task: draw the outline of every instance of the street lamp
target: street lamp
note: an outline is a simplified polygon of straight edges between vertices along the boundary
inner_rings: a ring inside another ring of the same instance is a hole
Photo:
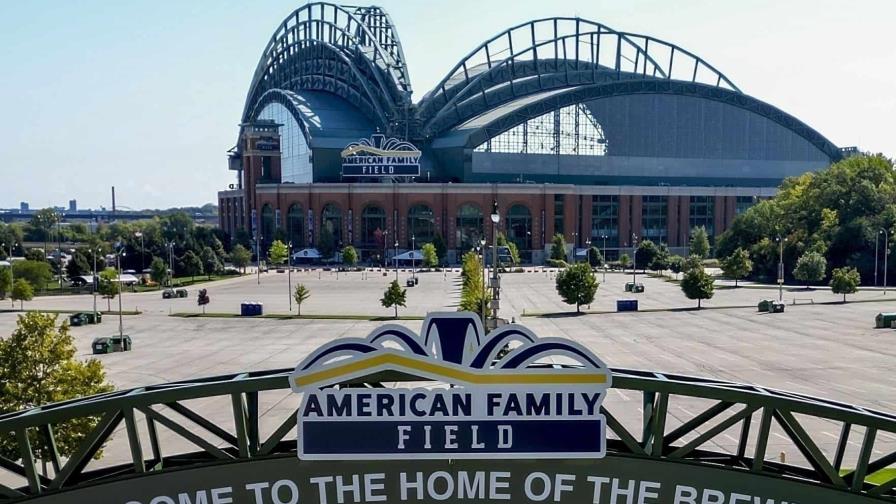
[[[398,271],[397,259],[399,242],[398,243],[397,238],[394,243],[394,253],[393,257],[395,273],[396,279],[395,277],[396,283],[399,280]]]
[[[10,273],[10,289],[14,283],[14,278],[13,259],[12,261],[13,253],[13,248],[18,245],[14,242],[9,244],[8,243],[9,251],[7,258],[9,263]],[[6,244],[0,244],[0,248],[1,247]],[[14,308],[14,301],[12,301],[12,305]]]
[[[874,256],[875,260],[874,271],[874,287],[878,286],[878,260],[879,240],[880,232],[883,230],[879,230],[879,232],[875,234],[875,252]]]
[[[601,236],[603,243],[602,247],[603,263],[603,276],[602,281],[606,282],[607,261],[606,248],[606,244],[607,236],[604,232]]]
[[[256,239],[256,255],[257,285],[260,285],[261,258],[260,253],[260,248],[262,237],[259,233]]]
[[[142,232],[139,231],[134,233],[136,237],[140,238],[141,244],[141,272],[140,270],[141,278],[144,273],[145,267],[145,255],[144,240],[144,236]]]
[[[776,240],[779,244],[779,256],[778,273],[779,295],[779,302],[782,302],[783,298],[784,267],[783,260],[783,245],[786,240],[786,237],[782,239],[782,238],[779,234],[776,238]]]
[[[289,309],[291,315],[292,303],[292,292],[291,283],[292,249],[293,245],[291,240],[287,243],[288,250],[288,254],[287,258],[288,264],[288,287]]]
[[[485,264],[486,259],[485,254],[485,248],[486,242],[485,237],[481,238],[477,247],[477,251],[481,251],[481,291],[476,294],[480,296],[480,301],[481,317],[484,324],[486,323],[485,291],[486,287],[486,278],[485,273],[486,269]]]
[[[118,273],[118,292],[119,314],[119,334],[120,338],[123,338],[123,328],[122,305],[122,280],[121,257],[125,255],[123,245],[117,252],[116,256]]]
[[[97,309],[97,289],[99,284],[97,274],[98,276],[97,265],[97,256],[101,250],[98,246],[96,249],[90,249],[92,253],[93,259],[93,275],[92,279],[93,309],[94,314],[96,317]]]
[[[884,235],[885,239],[884,256],[884,277],[883,281],[884,283],[884,288],[883,293],[885,296],[887,291],[888,255],[888,232],[886,228],[880,230]]]
[[[169,273],[167,276],[168,278],[168,286],[171,287],[173,286],[173,277],[174,273],[173,266],[173,252],[174,240],[166,242],[166,248],[168,249],[169,263],[168,265]]]
[[[390,231],[386,230],[384,231],[383,232],[383,253],[382,257],[384,272],[385,273],[387,266],[387,261],[386,257],[387,253],[387,240],[389,232]]]
[[[634,293],[634,287],[636,284],[636,276],[637,254],[637,244],[638,238],[635,233],[632,233],[632,246],[633,250],[632,269],[633,279],[632,286],[632,290]]]
[[[491,287],[492,291],[492,323],[491,328],[496,330],[499,305],[499,288],[498,265],[497,238],[497,226],[500,221],[500,215],[497,201],[493,202],[493,210],[490,216],[493,226],[493,260],[492,283]]]
[[[415,251],[415,236],[416,235],[412,234],[412,247],[411,251],[412,267],[412,276],[415,280],[416,278],[415,261],[414,255]]]

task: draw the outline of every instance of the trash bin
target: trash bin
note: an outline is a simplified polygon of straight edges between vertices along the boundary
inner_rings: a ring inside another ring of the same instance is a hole
[[[769,313],[783,313],[785,309],[785,304],[781,302],[772,302],[769,307]]]
[[[643,293],[645,289],[643,284],[642,283],[638,283],[633,285],[632,292],[637,293]]]
[[[769,300],[765,299],[767,300],[762,300],[758,303],[757,307],[759,312],[769,312],[769,305],[774,302],[771,300]]]
[[[617,299],[617,312],[638,311],[638,299]]]
[[[634,288],[635,284],[632,282],[627,282],[625,285],[625,291],[628,292],[632,292]]]
[[[896,312],[882,312],[877,314],[875,318],[875,328],[882,328],[891,327],[893,321],[896,321]]]

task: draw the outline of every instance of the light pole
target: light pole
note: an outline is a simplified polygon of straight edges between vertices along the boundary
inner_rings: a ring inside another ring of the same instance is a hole
[[[291,315],[292,303],[292,292],[291,283],[292,249],[293,246],[292,241],[289,241],[287,245],[288,249],[288,254],[287,258],[288,264],[288,287],[289,309]]]
[[[387,268],[387,261],[386,257],[387,253],[387,242],[388,234],[390,233],[386,229],[383,233],[383,253],[382,258],[384,271],[385,273],[385,268]]]
[[[169,287],[173,286],[173,277],[174,273],[173,266],[173,252],[174,240],[165,243],[168,250],[169,262],[168,266],[169,272],[168,276],[168,285]]]
[[[262,236],[258,235],[256,239],[256,255],[257,285],[260,285],[260,271],[261,264],[260,247]]]
[[[399,242],[396,240],[394,243],[394,253],[393,257],[396,281],[397,282],[399,278],[398,271],[397,259]]]
[[[633,250],[632,271],[633,277],[632,288],[633,293],[634,291],[634,287],[636,284],[636,276],[637,254],[637,242],[638,238],[635,233],[632,233],[632,246]]]
[[[416,278],[415,261],[414,255],[415,251],[415,236],[416,235],[412,234],[412,248],[411,252],[412,266],[412,276],[415,280]]]
[[[116,257],[117,261],[118,277],[118,286],[119,320],[119,335],[121,339],[123,336],[123,328],[122,305],[122,279],[121,260],[121,256],[125,255],[123,248],[118,250]]]
[[[60,227],[63,214],[62,212],[57,212],[55,218],[56,224],[57,246],[56,255],[57,253],[57,260],[59,267],[59,271],[58,278],[59,286],[61,289],[63,283],[62,278],[63,273],[62,262],[61,239],[61,231]]]
[[[92,295],[93,293],[93,310],[95,317],[97,312],[97,293],[98,281],[97,274],[98,276],[97,267],[97,256],[101,249],[97,248],[98,249],[91,249],[93,260]]]
[[[589,239],[584,242],[585,248],[585,258],[590,267],[590,254],[591,240]]]
[[[783,298],[784,267],[783,260],[783,245],[786,239],[778,235],[776,240],[779,244],[779,256],[778,273],[779,295],[779,302],[782,302]]]
[[[7,257],[9,264],[11,280],[10,281],[10,290],[14,282],[14,273],[12,256],[14,246],[18,246],[15,242],[9,244],[9,253]],[[12,301],[12,305],[14,308],[14,301]],[[5,244],[0,244],[1,246]]]
[[[884,287],[883,293],[885,296],[887,292],[888,254],[888,232],[886,228],[885,228],[880,231],[883,232],[885,238],[884,257],[884,279],[883,277]]]
[[[573,256],[570,262],[573,263],[577,262],[577,257],[576,253],[577,251],[578,237],[578,233],[576,230],[573,234],[573,239],[574,237],[573,244],[572,252]]]
[[[140,238],[141,244],[141,269],[140,273],[141,275],[141,279],[144,273],[145,267],[145,259],[144,236],[142,232],[139,231],[135,233],[136,237]]]
[[[875,234],[875,252],[874,257],[875,261],[874,270],[874,283],[875,287],[878,286],[878,259],[879,241],[879,237],[882,230],[879,230],[879,232]]]
[[[499,304],[499,287],[498,264],[497,241],[497,226],[500,221],[500,217],[497,200],[493,202],[493,210],[490,216],[493,226],[493,250],[492,265],[493,269],[492,274],[492,298],[491,302],[492,306],[492,322],[491,327],[493,330],[497,328],[497,323]]]
[[[484,324],[486,323],[485,293],[486,286],[485,267],[485,249],[486,239],[481,238],[477,247],[477,252],[481,252],[481,292],[477,293],[480,297],[481,311],[481,317]]]

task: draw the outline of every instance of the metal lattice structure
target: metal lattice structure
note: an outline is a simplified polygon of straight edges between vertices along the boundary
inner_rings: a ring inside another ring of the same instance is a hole
[[[738,383],[649,372],[614,369],[613,390],[640,395],[641,400],[601,407],[608,427],[608,456],[614,455],[722,468],[745,476],[754,475],[808,483],[847,494],[878,498],[884,502],[896,502],[896,477],[878,484],[866,481],[866,477],[896,462],[896,451],[881,448],[881,440],[896,435],[896,416],[845,404]],[[24,486],[0,486],[0,502],[15,502],[48,493],[63,492],[129,477],[185,467],[199,467],[295,454],[296,411],[290,408],[266,437],[260,436],[259,394],[270,392],[288,392],[290,368],[270,371],[235,374],[125,390],[0,416],[0,436],[17,441],[18,459],[0,458],[0,468],[25,481]],[[54,429],[61,423],[85,417],[100,418],[95,429],[83,440],[69,459],[61,458],[54,442]],[[109,443],[127,443],[131,457],[130,463],[85,471],[96,452]],[[770,460],[767,450],[773,429],[795,446],[807,463],[801,465]],[[839,426],[835,452],[827,457],[820,447],[820,435],[805,428],[808,421],[821,421]],[[188,401],[222,399],[230,404],[229,421],[223,422],[184,404]],[[376,387],[385,382],[418,381],[420,377],[379,373],[342,386]],[[52,474],[45,477],[39,470],[31,440],[37,432],[45,442]],[[672,421],[671,406],[678,400],[699,400],[708,405]],[[721,436],[734,432],[739,440],[733,453],[706,448]],[[859,432],[859,449],[854,465],[844,465],[847,444],[858,444],[849,435]],[[161,426],[181,440],[176,447],[164,446],[160,441]],[[148,435],[150,456],[145,456],[139,427],[144,425]],[[639,414],[638,426],[627,425],[620,419]],[[113,438],[112,434],[123,424],[125,428]],[[190,451],[183,447],[196,446],[200,451]]]

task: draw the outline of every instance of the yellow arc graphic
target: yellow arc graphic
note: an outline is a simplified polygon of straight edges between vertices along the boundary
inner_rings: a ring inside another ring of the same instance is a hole
[[[382,156],[403,157],[413,157],[420,156],[421,152],[416,150],[412,151],[385,150],[370,146],[361,145],[349,146],[340,153],[343,158],[360,152],[365,151],[371,154]]]

